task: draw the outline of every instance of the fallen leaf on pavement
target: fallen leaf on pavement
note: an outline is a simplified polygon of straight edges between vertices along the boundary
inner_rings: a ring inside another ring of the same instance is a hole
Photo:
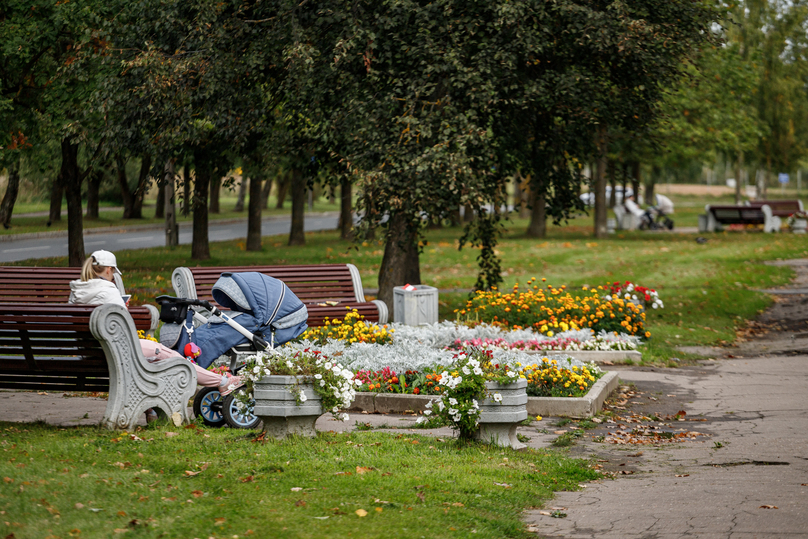
[[[780,509],[776,506],[772,505],[763,505],[759,507],[765,509]]]

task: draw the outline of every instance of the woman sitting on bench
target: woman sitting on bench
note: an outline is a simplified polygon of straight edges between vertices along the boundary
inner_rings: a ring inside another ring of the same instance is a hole
[[[118,268],[115,255],[108,251],[100,250],[94,252],[84,263],[82,268],[81,279],[70,282],[71,293],[67,303],[98,305],[98,304],[113,303],[126,307],[128,303],[128,297],[125,301],[114,282],[114,273],[121,274]],[[228,394],[234,389],[242,384],[241,378],[237,376],[219,375],[205,369],[194,363],[198,384],[207,387],[217,387],[223,396]],[[153,362],[172,357],[183,357],[178,352],[147,339],[140,339],[141,348],[144,355],[148,361]],[[151,409],[146,412],[148,423],[157,418],[156,412]]]

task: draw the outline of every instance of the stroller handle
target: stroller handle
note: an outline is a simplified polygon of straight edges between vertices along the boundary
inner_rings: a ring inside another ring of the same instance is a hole
[[[191,305],[200,306],[212,312],[215,307],[208,301],[196,299],[182,298],[177,298],[165,295],[161,295],[154,299],[159,304],[170,301],[178,304],[185,305]]]

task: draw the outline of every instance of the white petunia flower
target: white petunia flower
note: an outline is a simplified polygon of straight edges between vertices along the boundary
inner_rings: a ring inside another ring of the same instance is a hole
[[[433,412],[430,410],[425,410],[423,413],[424,416],[428,416]]]
[[[318,380],[322,379],[322,375],[318,373],[318,374],[313,375],[315,376],[313,377]]]
[[[458,402],[455,398],[449,398],[449,401],[450,405],[455,406],[459,403]]]
[[[349,414],[345,413],[341,416],[342,421],[348,421],[350,418]]]
[[[502,395],[498,393],[495,393],[493,396],[493,400],[496,402],[501,402],[502,400]]]
[[[307,398],[305,394],[301,392],[300,394],[300,398],[301,402],[306,402],[307,400]]]

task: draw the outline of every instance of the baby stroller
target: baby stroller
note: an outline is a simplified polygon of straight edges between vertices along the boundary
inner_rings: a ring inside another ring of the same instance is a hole
[[[236,373],[244,366],[244,358],[260,351],[270,350],[295,338],[307,330],[307,308],[282,281],[257,272],[239,273],[223,273],[212,288],[213,299],[223,308],[229,310],[229,315],[208,301],[161,296],[155,299],[161,306],[161,320],[166,323],[161,328],[160,343],[182,352],[188,343],[195,343],[202,351],[195,361],[205,369],[217,360],[229,361],[230,372]],[[206,387],[197,392],[194,402],[194,412],[206,425],[217,427],[227,424],[234,428],[255,428],[260,421],[257,417],[239,411],[235,398],[236,393],[245,389],[240,388],[223,398],[217,388]]]

